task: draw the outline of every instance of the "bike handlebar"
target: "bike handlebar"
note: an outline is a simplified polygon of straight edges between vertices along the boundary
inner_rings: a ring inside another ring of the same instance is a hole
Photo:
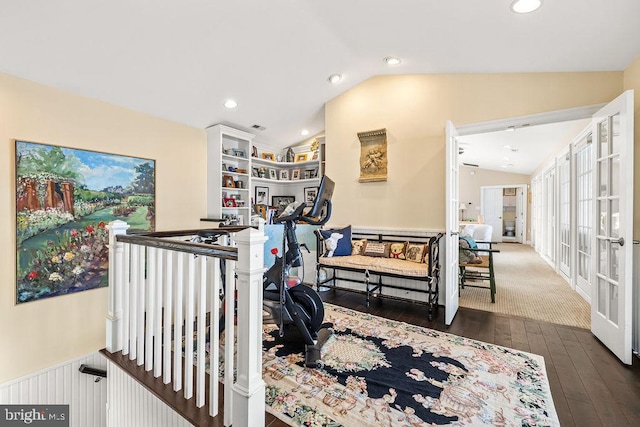
[[[323,225],[329,220],[331,215],[332,205],[330,201],[326,201],[326,211],[324,216],[316,218],[305,215],[302,213],[307,206],[303,203],[297,207],[291,215],[281,216],[275,219],[273,223],[279,223],[288,221],[292,221],[296,222],[301,220],[309,224],[314,225]]]

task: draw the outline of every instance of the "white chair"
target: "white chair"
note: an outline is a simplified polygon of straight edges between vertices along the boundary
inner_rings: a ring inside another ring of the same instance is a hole
[[[467,224],[463,229],[460,234],[461,237],[468,236],[478,243],[478,248],[487,249],[491,249],[491,242],[493,230],[492,226],[488,224]],[[487,255],[487,253],[479,253],[479,255]]]

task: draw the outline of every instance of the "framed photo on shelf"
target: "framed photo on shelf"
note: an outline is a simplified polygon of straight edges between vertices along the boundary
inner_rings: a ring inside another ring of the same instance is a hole
[[[318,159],[318,155],[319,155],[318,151],[314,151],[313,155],[311,160],[316,160]]]
[[[237,199],[231,198],[223,198],[223,206],[226,207],[237,207],[236,200]]]
[[[307,153],[302,153],[297,155],[295,161],[298,162],[303,162],[307,161],[308,155]]]
[[[311,170],[311,176],[312,180],[314,178],[318,178],[318,169],[316,168]]]
[[[318,187],[305,187],[304,190],[304,197],[305,203],[313,203],[317,196]]]
[[[240,149],[235,149],[234,147],[233,151],[233,155],[237,157],[246,158],[246,154],[244,150]]]
[[[272,199],[272,205],[276,207],[278,210],[278,214],[282,212],[286,207],[287,206],[292,203],[295,202],[295,196],[273,196]]]
[[[282,180],[289,180],[289,170],[285,169],[281,169],[279,172],[279,179]]]
[[[252,157],[258,157],[258,150],[256,146],[253,146],[252,149]]]
[[[255,189],[255,203],[258,205],[267,205],[269,200],[269,187],[256,186]]]
[[[252,177],[259,177],[259,169],[256,167],[252,167]]]
[[[301,176],[301,169],[293,169],[291,172],[291,180],[299,180]]]
[[[233,176],[231,175],[223,175],[223,187],[232,188],[236,188],[236,187]]]
[[[276,180],[278,179],[277,174],[277,173],[276,169],[270,168],[269,169],[269,179]]]
[[[267,210],[268,209],[267,204],[256,204],[255,207],[256,213],[260,215],[262,218],[266,220]]]
[[[275,157],[273,153],[262,153],[261,155],[262,159],[274,161]]]

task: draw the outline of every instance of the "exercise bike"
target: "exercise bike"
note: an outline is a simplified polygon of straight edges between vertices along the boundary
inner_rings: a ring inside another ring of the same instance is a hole
[[[264,322],[278,324],[280,337],[295,336],[305,342],[305,367],[317,367],[321,362],[320,350],[333,331],[328,328],[323,328],[324,312],[324,305],[318,293],[308,286],[302,284],[302,279],[291,275],[291,268],[303,268],[301,247],[309,251],[305,244],[298,243],[295,231],[297,222],[303,222],[312,225],[324,225],[331,217],[331,199],[335,185],[326,175],[321,181],[316,198],[310,211],[306,212],[307,206],[303,203],[298,205],[290,204],[281,215],[273,221],[277,224],[281,223],[284,227],[283,244],[284,253],[282,257],[275,254],[277,260],[263,275],[263,306],[268,315],[264,318]]]
[[[280,338],[303,340],[305,347],[305,366],[315,368],[321,364],[321,348],[332,333],[331,329],[323,328],[324,314],[324,306],[322,300],[316,291],[302,283],[302,279],[291,275],[291,268],[304,268],[301,247],[309,251],[306,245],[298,242],[295,230],[298,222],[314,225],[323,225],[331,218],[331,199],[335,186],[334,181],[323,175],[316,198],[310,210],[306,204],[291,204],[274,220],[274,224],[283,224],[284,230],[282,247],[284,256],[278,256],[277,252],[273,251],[276,258],[275,263],[263,274],[263,308],[266,313],[262,322],[278,324]],[[218,231],[205,231],[199,234],[203,242],[212,243],[220,236]],[[219,321],[220,332],[224,329],[224,314]],[[244,227],[231,227],[236,232]],[[220,230],[231,229],[221,225]]]

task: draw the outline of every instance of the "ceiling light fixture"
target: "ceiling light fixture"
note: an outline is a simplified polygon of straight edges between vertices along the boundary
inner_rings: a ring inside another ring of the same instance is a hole
[[[333,84],[335,84],[341,81],[342,79],[342,75],[338,74],[333,74],[329,76],[328,81]]]
[[[231,99],[225,101],[224,106],[229,109],[231,109],[236,108],[238,104],[237,103],[235,100]]]
[[[397,65],[401,63],[401,61],[399,58],[390,56],[389,57],[385,57],[384,60],[387,64],[392,66]]]
[[[304,136],[305,136],[309,135],[309,131],[307,129],[303,129],[301,132],[301,135]]]
[[[515,131],[515,126],[508,126],[506,129],[506,131]]]
[[[538,9],[542,5],[542,0],[515,0],[511,5],[511,9],[513,12],[523,14],[532,12]]]

